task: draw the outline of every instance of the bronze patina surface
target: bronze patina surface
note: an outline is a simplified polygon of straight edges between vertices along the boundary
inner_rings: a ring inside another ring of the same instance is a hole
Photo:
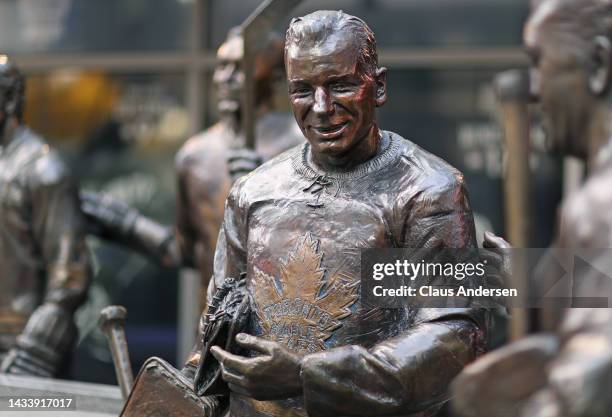
[[[4,357],[2,372],[53,377],[59,372],[76,338],[76,327],[73,322],[73,314],[85,299],[90,279],[90,263],[85,241],[85,219],[81,212],[77,189],[66,166],[55,151],[40,137],[23,124],[23,112],[25,80],[19,70],[4,57],[0,55],[0,358]]]
[[[474,223],[462,175],[451,166],[396,134],[378,128],[375,110],[387,100],[386,69],[378,66],[374,34],[361,19],[337,11],[321,11],[293,20],[286,35],[285,54],[290,99],[294,114],[307,143],[287,151],[236,182],[227,200],[224,221],[216,248],[214,275],[208,290],[211,295],[227,277],[246,275],[246,286],[252,300],[248,334],[239,334],[235,341],[252,354],[243,357],[213,346],[212,353],[222,363],[222,375],[230,389],[230,413],[235,416],[372,416],[377,415],[434,416],[448,398],[447,385],[460,370],[483,351],[486,331],[484,312],[473,308],[413,308],[387,309],[360,304],[360,251],[367,248],[406,247],[438,249],[475,247]],[[186,368],[196,368],[201,351],[201,342],[192,354]]]
[[[581,188],[566,198],[561,207],[555,248],[606,249],[604,257],[612,246],[612,129],[610,122],[612,114],[610,86],[612,52],[611,35],[612,2],[593,0],[544,0],[535,3],[524,33],[524,41],[532,60],[530,81],[533,98],[541,103],[545,128],[552,147],[560,153],[581,158],[587,162],[588,176]],[[472,365],[458,378],[455,387],[456,408],[461,416],[480,417],[520,416],[525,417],[601,417],[610,415],[612,400],[607,389],[612,381],[612,340],[610,329],[612,314],[610,309],[579,308],[575,309],[546,308],[542,317],[544,330],[555,331],[547,338],[527,338],[493,353]],[[588,276],[574,277],[573,295],[580,295],[581,283],[597,282],[597,293],[610,298],[611,290],[609,280],[591,281]],[[554,271],[554,265],[543,264],[538,270],[546,281],[548,271]],[[481,395],[486,391],[499,393],[487,399],[498,407],[487,406]],[[504,376],[490,373],[494,368],[507,370]],[[522,382],[530,378],[529,390]],[[608,258],[606,271],[612,268]],[[492,245],[505,246],[502,241]]]

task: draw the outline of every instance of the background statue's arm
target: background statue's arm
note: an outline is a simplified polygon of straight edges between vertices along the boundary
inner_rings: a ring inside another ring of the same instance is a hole
[[[87,228],[90,233],[106,240],[126,246],[148,257],[154,261],[168,267],[177,267],[182,265],[182,259],[173,230],[143,215],[123,202],[116,200],[109,196],[91,192],[81,192],[82,209],[87,219]]]

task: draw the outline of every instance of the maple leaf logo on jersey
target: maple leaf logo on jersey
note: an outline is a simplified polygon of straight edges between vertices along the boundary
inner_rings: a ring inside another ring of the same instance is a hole
[[[275,278],[255,267],[252,281],[255,309],[264,333],[262,336],[280,343],[297,352],[311,353],[325,349],[325,342],[335,330],[342,326],[341,320],[351,314],[350,307],[358,298],[359,281],[352,280],[338,273],[326,278],[326,270],[320,265],[324,254],[319,252],[319,240],[314,240],[309,233],[299,240],[295,248],[281,264],[279,277]]]

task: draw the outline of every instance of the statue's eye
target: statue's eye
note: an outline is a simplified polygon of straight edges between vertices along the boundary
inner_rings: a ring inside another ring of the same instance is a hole
[[[300,97],[304,97],[309,95],[311,90],[308,87],[304,86],[300,86],[293,89],[292,90],[292,95]]]
[[[347,93],[352,91],[352,86],[346,83],[335,83],[331,85],[332,92],[333,91],[337,93]]]

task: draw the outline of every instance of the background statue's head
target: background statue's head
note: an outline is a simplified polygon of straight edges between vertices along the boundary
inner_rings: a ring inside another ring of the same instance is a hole
[[[234,113],[239,111],[241,103],[241,94],[244,83],[244,73],[242,69],[243,47],[243,41],[240,28],[236,27],[229,31],[227,39],[218,49],[217,56],[219,62],[214,71],[213,80],[216,88],[219,113]],[[269,33],[263,48],[257,52],[255,59],[255,73],[254,71],[256,102],[258,106],[271,102],[274,92],[274,84],[284,76],[283,49],[284,44],[281,36],[274,32]]]
[[[13,63],[4,55],[0,55],[0,128],[3,128],[8,119],[15,118],[20,124],[23,118],[25,98],[25,79],[23,75]]]
[[[586,157],[589,138],[596,115],[601,113],[601,106],[606,105],[609,99],[609,93],[612,50],[610,46],[612,31],[612,0],[535,0],[533,4],[533,9],[524,31],[524,41],[532,60],[530,81],[533,95],[542,105],[543,124],[553,148],[559,151],[580,157]]]
[[[357,145],[373,131],[377,132],[375,108],[384,104],[386,100],[386,68],[378,68],[378,59],[374,34],[367,24],[358,18],[339,11],[318,11],[303,17],[293,19],[288,29],[285,42],[285,61],[289,86],[289,97],[296,120],[315,153],[343,155]]]

